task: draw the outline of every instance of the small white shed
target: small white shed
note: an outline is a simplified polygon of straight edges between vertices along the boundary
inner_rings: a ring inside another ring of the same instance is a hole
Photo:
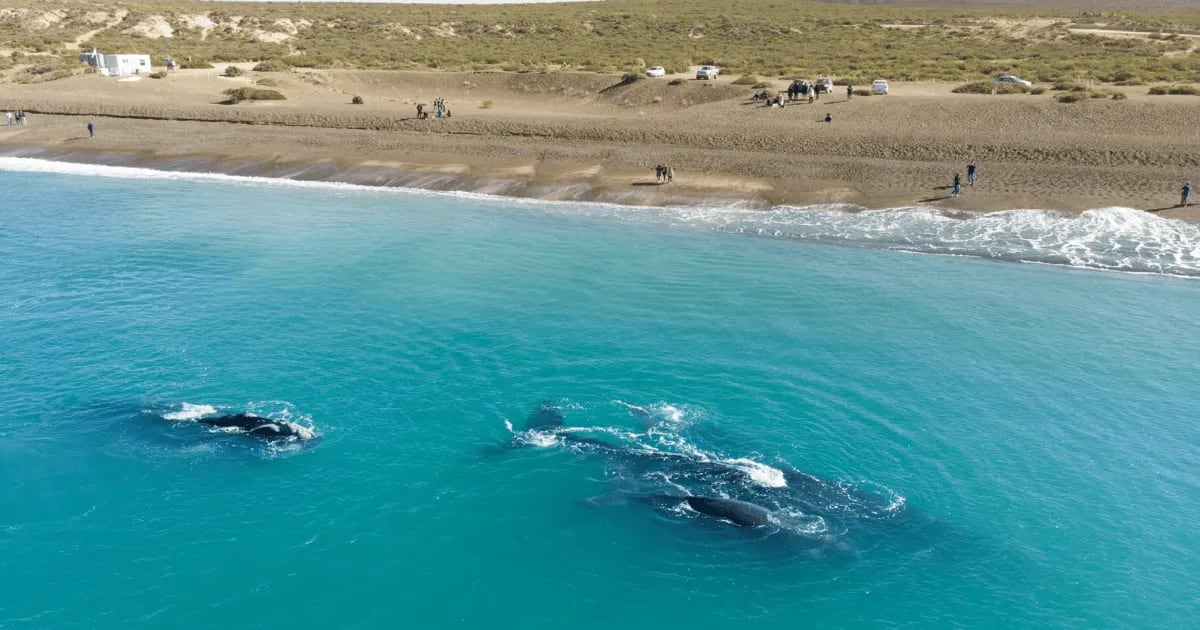
[[[150,55],[137,54],[104,54],[99,67],[101,74],[108,76],[122,76],[138,74],[148,74],[152,72]]]

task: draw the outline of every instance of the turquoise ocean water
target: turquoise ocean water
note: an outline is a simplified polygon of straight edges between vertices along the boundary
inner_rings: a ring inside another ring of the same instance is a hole
[[[1075,217],[1023,211],[960,221],[920,208],[850,214],[821,209],[630,209],[188,176],[0,158],[0,627],[444,627],[1188,627],[1196,624],[1200,523],[1199,332],[1200,234],[1195,227],[1117,208]],[[241,411],[310,426],[320,439],[270,443],[196,423],[197,418]],[[773,512],[769,527],[739,528],[684,507],[686,494],[753,500]]]

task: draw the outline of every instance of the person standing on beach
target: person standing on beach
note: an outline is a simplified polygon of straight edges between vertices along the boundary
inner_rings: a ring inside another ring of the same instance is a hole
[[[851,100],[853,92],[853,88],[851,85],[847,85],[846,92],[847,97],[847,101]]]
[[[670,184],[673,180],[673,168],[669,166],[665,166],[666,182]]]
[[[967,172],[968,184],[973,187],[976,177],[976,165],[973,160],[967,164]]]
[[[960,174],[956,173],[954,177],[953,183],[952,196],[955,197],[959,196],[961,189],[961,185]]]
[[[1184,207],[1188,207],[1188,200],[1190,193],[1191,188],[1190,181],[1187,181],[1181,189],[1181,201],[1180,206]]]
[[[89,137],[94,137],[94,128],[93,124],[90,120],[87,124],[87,128],[89,135]]]
[[[6,126],[11,126],[13,121],[13,115],[10,111],[5,113],[6,122]]]

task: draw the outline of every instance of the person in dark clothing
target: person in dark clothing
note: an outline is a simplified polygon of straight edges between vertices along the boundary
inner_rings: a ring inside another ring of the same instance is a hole
[[[1184,207],[1188,206],[1188,199],[1190,195],[1191,186],[1190,182],[1186,182],[1181,189],[1181,201],[1180,206]]]
[[[94,128],[93,124],[90,120],[87,124],[87,128],[89,135],[89,137],[94,137]]]
[[[852,86],[848,85],[847,85],[846,89],[847,101],[851,100],[853,92],[853,90]]]
[[[972,186],[974,185],[976,177],[976,165],[974,161],[971,161],[967,166],[967,174],[968,184]]]

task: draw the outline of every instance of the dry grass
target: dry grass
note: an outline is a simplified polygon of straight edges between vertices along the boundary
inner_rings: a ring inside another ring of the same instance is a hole
[[[1200,32],[1200,10],[1082,12],[1017,9],[856,5],[796,0],[738,0],[675,0],[667,12],[657,0],[611,0],[601,3],[508,5],[286,4],[199,4],[177,0],[117,2],[101,6],[79,0],[6,0],[0,19],[0,47],[74,55],[62,45],[101,26],[83,45],[109,51],[138,51],[177,58],[185,65],[261,60],[273,67],[413,69],[418,68],[544,71],[562,68],[619,73],[657,64],[677,71],[702,63],[716,63],[729,72],[770,76],[830,76],[862,84],[878,76],[899,80],[969,81],[1011,72],[1039,82],[1086,77],[1105,82],[1200,82],[1200,55],[1186,53],[1191,43],[1173,32]],[[1071,32],[1070,27],[1100,22],[1108,27],[1168,33],[1151,38],[1118,38]],[[159,15],[173,28],[172,37],[146,38],[143,21]],[[109,29],[88,17],[101,9],[110,17],[120,7],[129,13]],[[195,28],[194,16],[203,16],[216,24],[210,29]],[[60,8],[52,25],[41,17]],[[916,28],[887,28],[899,22]]]

